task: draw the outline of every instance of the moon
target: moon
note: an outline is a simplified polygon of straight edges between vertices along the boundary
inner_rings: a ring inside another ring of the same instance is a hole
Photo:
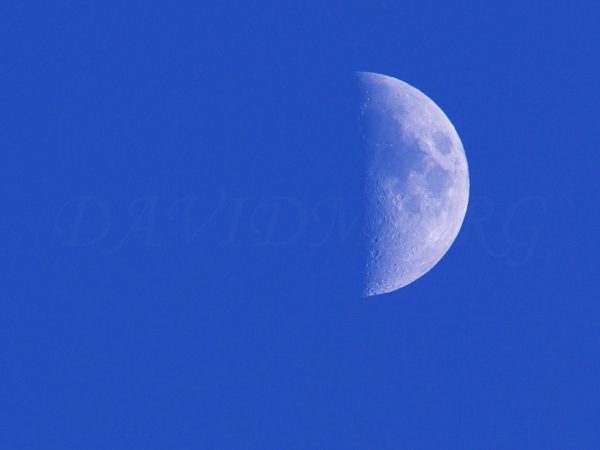
[[[462,144],[454,127],[440,108],[423,93],[403,81],[384,75],[366,72],[357,72],[362,96],[360,115],[360,128],[367,155],[366,186],[367,212],[365,225],[367,256],[363,295],[370,296],[388,293],[408,285],[432,269],[446,253],[454,241],[462,225],[469,199],[469,178],[467,161]]]

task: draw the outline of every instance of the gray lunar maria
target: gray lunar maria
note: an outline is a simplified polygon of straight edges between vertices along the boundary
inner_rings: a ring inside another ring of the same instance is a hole
[[[364,295],[369,296],[391,292],[409,284],[429,271],[446,253],[457,236],[466,212],[469,193],[468,167],[462,144],[451,122],[436,104],[417,89],[395,78],[373,73],[359,72],[358,76],[363,96],[361,108],[361,130],[368,155],[366,194],[368,203],[366,227],[368,251]]]

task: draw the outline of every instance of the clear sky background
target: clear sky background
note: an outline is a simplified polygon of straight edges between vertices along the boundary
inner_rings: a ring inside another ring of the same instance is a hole
[[[600,12],[595,2],[571,1],[353,1],[47,2],[2,2],[0,17],[0,449],[439,449],[600,448],[600,318],[598,261],[600,105]],[[356,140],[357,103],[353,71],[370,71],[396,77],[420,89],[444,110],[462,139],[471,172],[471,198],[462,231],[446,256],[425,276],[395,293],[364,299],[355,288],[360,275],[355,217],[360,213],[364,156]]]

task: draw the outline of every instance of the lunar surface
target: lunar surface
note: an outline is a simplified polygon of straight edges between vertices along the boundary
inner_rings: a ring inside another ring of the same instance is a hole
[[[452,124],[443,112],[432,100],[415,88],[395,78],[373,73],[359,72],[358,76],[363,97],[360,116],[361,130],[368,157],[366,193],[368,202],[366,229],[368,257],[366,267],[364,295],[369,296],[387,293],[408,285],[429,271],[446,253],[458,234],[466,212],[469,193],[469,182],[467,162],[462,144]]]

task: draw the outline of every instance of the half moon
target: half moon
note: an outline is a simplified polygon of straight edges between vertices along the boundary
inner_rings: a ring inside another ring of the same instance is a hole
[[[357,72],[363,97],[361,107],[360,125],[367,154],[366,192],[368,205],[366,222],[367,254],[364,295],[369,296],[391,292],[407,285],[425,274],[444,256],[457,236],[465,216],[469,194],[469,181],[467,161],[462,144],[452,124],[440,108],[422,92],[397,79],[376,73]]]

